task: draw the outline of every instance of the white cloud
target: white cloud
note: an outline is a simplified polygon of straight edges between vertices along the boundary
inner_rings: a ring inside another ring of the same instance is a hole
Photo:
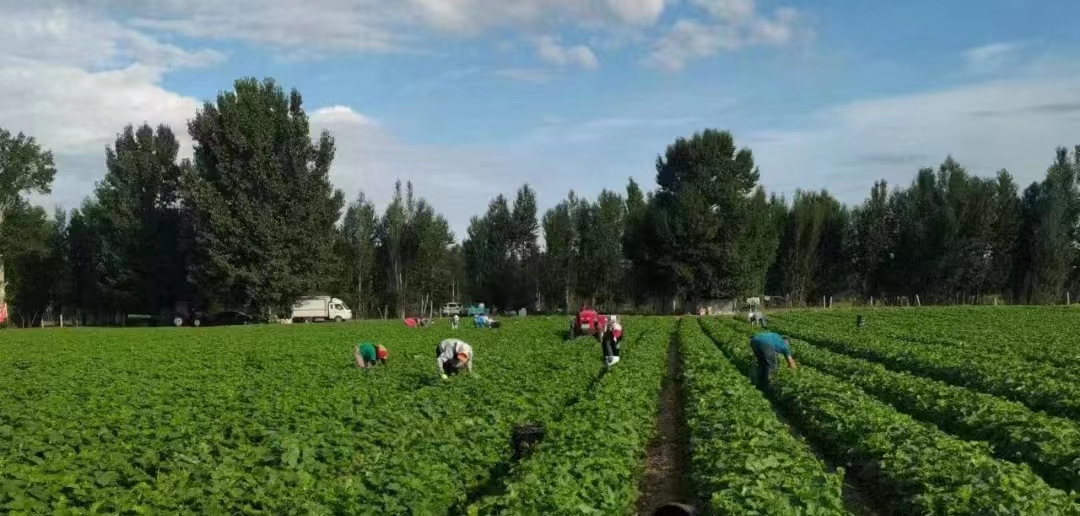
[[[799,12],[790,8],[779,8],[770,17],[758,12],[753,0],[693,0],[693,3],[709,14],[711,19],[703,21],[685,18],[676,21],[672,26],[655,44],[644,60],[646,64],[668,70],[679,70],[691,61],[711,57],[721,52],[732,51],[749,46],[780,46],[789,44],[804,36],[809,38],[810,32],[805,28]]]
[[[189,51],[158,41],[90,10],[77,6],[45,9],[4,8],[0,21],[0,44],[5,50],[2,60],[37,61],[55,64],[99,69],[121,67],[136,63],[148,66],[167,67],[189,67],[215,64],[224,59],[223,54],[210,50]]]
[[[583,45],[573,46],[563,46],[557,38],[550,36],[543,36],[537,40],[536,45],[538,54],[543,61],[558,66],[575,66],[587,69],[595,69],[598,64],[597,58],[589,48]]]
[[[79,5],[67,6],[62,2],[46,1],[39,3],[4,3],[0,20],[0,45],[6,49],[0,60],[0,121],[6,129],[31,135],[55,153],[58,169],[52,195],[45,204],[60,204],[69,208],[79,204],[104,173],[104,148],[114,142],[116,134],[127,124],[169,124],[180,139],[182,155],[191,155],[191,142],[187,136],[186,123],[201,103],[195,99],[171,92],[161,86],[162,77],[169,69],[214,64],[224,57],[213,50],[189,50],[161,42]]]
[[[969,49],[962,53],[969,70],[976,73],[982,73],[995,71],[1014,61],[1018,56],[1019,52],[1024,48],[1024,44],[1019,42],[997,42]]]
[[[751,18],[756,15],[756,5],[755,0],[691,0],[690,3],[706,11],[713,17],[718,20],[729,22],[740,22]]]
[[[1033,77],[1024,80],[992,81],[940,91],[848,103],[823,111],[804,122],[808,129],[752,133],[743,136],[761,166],[763,182],[771,188],[790,193],[796,188],[813,189],[826,187],[847,202],[861,202],[874,180],[884,178],[894,185],[907,185],[920,167],[936,167],[949,153],[972,172],[987,177],[1006,167],[1023,187],[1032,181],[1041,179],[1052,160],[1054,147],[1080,144],[1076,135],[1080,134],[1080,75]]]
[[[534,68],[509,68],[496,70],[491,73],[495,76],[522,82],[527,82],[537,84],[544,84],[550,82],[552,78],[551,74],[546,70]]]
[[[526,29],[561,23],[591,28],[627,25],[651,25],[659,19],[668,0],[311,0],[304,2],[289,0],[173,0],[165,3],[147,3],[131,2],[127,7],[137,13],[136,26],[170,31],[192,37],[219,39],[237,39],[284,48],[298,47],[348,51],[397,51],[418,46],[431,32],[464,36],[475,35],[487,30],[513,28]]]
[[[340,105],[318,108],[310,117],[310,121],[314,124],[331,125],[373,126],[378,125],[373,119],[356,112],[351,107]]]

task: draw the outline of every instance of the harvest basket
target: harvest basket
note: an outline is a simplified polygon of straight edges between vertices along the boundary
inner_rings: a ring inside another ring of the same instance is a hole
[[[538,424],[520,424],[513,427],[511,442],[513,453],[513,460],[517,461],[522,459],[527,456],[538,443],[543,440],[545,434],[545,430],[543,426]]]

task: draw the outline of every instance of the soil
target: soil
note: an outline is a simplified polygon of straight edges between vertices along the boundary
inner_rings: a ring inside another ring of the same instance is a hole
[[[681,381],[682,363],[674,337],[668,347],[667,368],[660,396],[660,407],[656,423],[656,433],[647,450],[645,462],[646,470],[639,487],[638,514],[647,515],[656,507],[665,503],[674,502],[692,504],[687,478],[689,466],[688,437],[684,413],[684,400]]]

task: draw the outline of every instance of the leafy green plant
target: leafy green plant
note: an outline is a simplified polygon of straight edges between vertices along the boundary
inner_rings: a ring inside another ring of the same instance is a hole
[[[795,370],[781,370],[773,380],[772,391],[777,401],[783,404],[812,439],[830,456],[845,461],[893,493],[898,511],[907,514],[1076,514],[1080,509],[1071,495],[1050,487],[1026,466],[993,459],[990,447],[984,443],[959,440],[942,432],[932,425],[919,422],[847,383],[805,366]],[[754,368],[754,357],[747,343],[750,327],[730,321],[702,320],[702,325],[724,353],[746,374]]]
[[[767,400],[737,369],[720,354],[695,321],[683,320],[678,332],[680,349],[683,355],[687,421],[690,433],[691,476],[698,499],[706,502],[708,514],[845,514],[841,492],[844,472],[827,473],[823,463],[815,457],[806,444],[798,440],[778,418]]]
[[[18,332],[0,342],[0,390],[11,395],[0,398],[0,513],[64,513],[335,514],[369,512],[385,514],[442,514],[487,482],[509,452],[510,427],[522,420],[549,421],[586,388],[599,363],[596,347],[564,344],[557,335],[562,319],[511,320],[498,332],[405,329],[398,323],[213,328],[95,329]],[[436,377],[433,352],[438,340],[453,335],[462,337],[476,348],[476,375],[441,381]],[[352,366],[352,346],[361,339],[375,339],[391,348],[389,366],[365,371]]]
[[[900,341],[858,333],[854,325],[837,327],[811,323],[793,323],[781,316],[770,323],[776,329],[789,335],[836,352],[881,363],[891,369],[904,371],[1024,403],[1030,408],[1073,419],[1080,419],[1080,383],[1060,374],[1060,368],[1037,364],[1017,357],[1005,349],[993,353],[983,350],[967,350],[953,346],[931,345]]]
[[[881,365],[841,355],[800,342],[793,342],[794,350],[800,362],[852,384],[892,405],[903,412],[964,438],[985,441],[992,445],[995,455],[1003,459],[1026,462],[1048,482],[1058,488],[1074,491],[1080,489],[1080,425],[1070,420],[1032,411],[1022,404],[986,394],[905,373],[890,371]]]
[[[664,363],[673,321],[666,319],[632,319],[626,323],[637,336],[626,338],[622,362],[598,378],[593,388],[568,408],[563,417],[550,425],[544,440],[530,457],[514,467],[501,493],[478,501],[469,508],[469,514],[548,515],[571,514],[632,514],[638,495],[638,485],[642,472],[642,459],[654,429],[653,420],[657,411],[659,392],[664,372]]]

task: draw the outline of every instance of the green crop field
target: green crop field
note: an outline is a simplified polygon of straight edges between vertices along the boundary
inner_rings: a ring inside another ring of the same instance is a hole
[[[770,327],[791,336],[799,370],[781,370],[764,393],[748,380],[755,360],[746,341],[754,329],[735,318],[628,318],[621,363],[602,375],[599,344],[587,337],[563,342],[564,318],[507,319],[501,329],[406,328],[398,322],[196,328],[26,330],[0,332],[0,512],[11,514],[634,514],[646,499],[659,441],[682,449],[686,462],[673,471],[685,497],[709,514],[1080,514],[1075,491],[1080,489],[1080,352],[1080,311],[1063,308],[989,307],[848,311],[795,311],[770,314]],[[434,345],[452,335],[475,347],[475,375],[440,380],[435,372]],[[362,339],[380,341],[390,349],[390,365],[363,371],[353,366],[352,347]],[[511,432],[517,424],[543,425],[544,439],[523,458],[514,459]],[[665,435],[657,414],[678,413],[677,435]],[[678,396],[660,395],[671,370]],[[855,314],[866,315],[866,327],[856,329]]]

